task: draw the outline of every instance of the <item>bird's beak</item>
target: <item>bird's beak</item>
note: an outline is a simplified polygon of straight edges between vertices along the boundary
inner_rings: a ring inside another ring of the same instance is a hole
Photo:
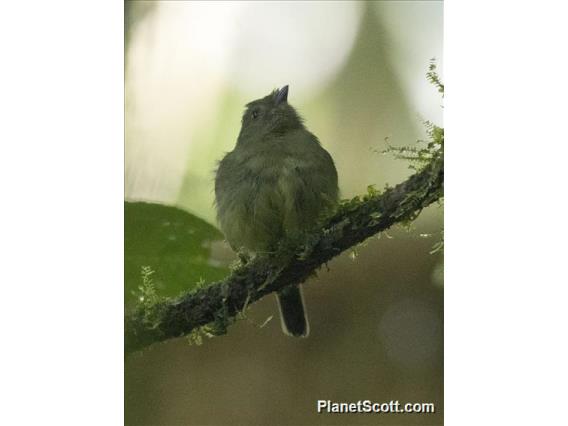
[[[280,89],[276,94],[275,99],[275,105],[279,105],[284,102],[287,102],[288,90],[289,87],[290,86],[286,85]]]

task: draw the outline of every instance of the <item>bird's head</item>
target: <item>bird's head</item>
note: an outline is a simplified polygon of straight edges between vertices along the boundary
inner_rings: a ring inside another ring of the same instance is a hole
[[[239,145],[263,140],[267,136],[272,135],[277,136],[296,129],[303,128],[302,119],[291,105],[287,102],[288,94],[288,84],[280,89],[275,90],[265,97],[255,100],[247,104],[242,119],[242,125],[238,140]]]

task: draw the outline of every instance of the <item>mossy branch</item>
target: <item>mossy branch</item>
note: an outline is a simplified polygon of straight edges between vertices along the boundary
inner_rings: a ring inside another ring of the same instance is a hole
[[[275,253],[257,258],[235,270],[226,278],[175,298],[159,301],[150,306],[144,305],[125,317],[125,349],[127,353],[137,351],[154,343],[182,336],[192,336],[201,329],[204,334],[223,334],[228,326],[246,307],[265,296],[287,286],[302,283],[320,267],[344,251],[397,223],[407,223],[417,217],[421,210],[443,197],[443,149],[439,149],[419,171],[403,182],[380,193],[371,186],[364,198],[357,197],[341,205],[337,213],[327,221],[319,231],[312,234],[299,245],[282,247]],[[435,128],[440,134],[435,135],[440,141],[443,148],[443,129]]]

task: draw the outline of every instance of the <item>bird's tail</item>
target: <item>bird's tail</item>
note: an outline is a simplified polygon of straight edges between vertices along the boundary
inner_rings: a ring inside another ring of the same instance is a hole
[[[285,334],[296,337],[307,337],[309,333],[309,326],[302,293],[300,286],[290,286],[277,293],[277,299],[280,311],[282,328]]]

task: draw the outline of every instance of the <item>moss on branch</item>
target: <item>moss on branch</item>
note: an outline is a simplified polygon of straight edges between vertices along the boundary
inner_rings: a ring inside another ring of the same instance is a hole
[[[302,283],[320,267],[344,251],[397,223],[407,223],[415,219],[421,210],[443,197],[443,130],[434,126],[431,136],[437,141],[436,148],[423,166],[404,182],[380,192],[370,186],[367,194],[342,203],[335,215],[326,221],[322,228],[298,244],[288,242],[275,253],[256,258],[247,264],[236,269],[226,278],[175,298],[159,300],[152,304],[144,303],[125,317],[125,353],[137,351],[157,342],[187,335],[192,341],[201,341],[201,335],[217,335],[226,333],[227,327],[251,304],[269,294],[290,285]]]

